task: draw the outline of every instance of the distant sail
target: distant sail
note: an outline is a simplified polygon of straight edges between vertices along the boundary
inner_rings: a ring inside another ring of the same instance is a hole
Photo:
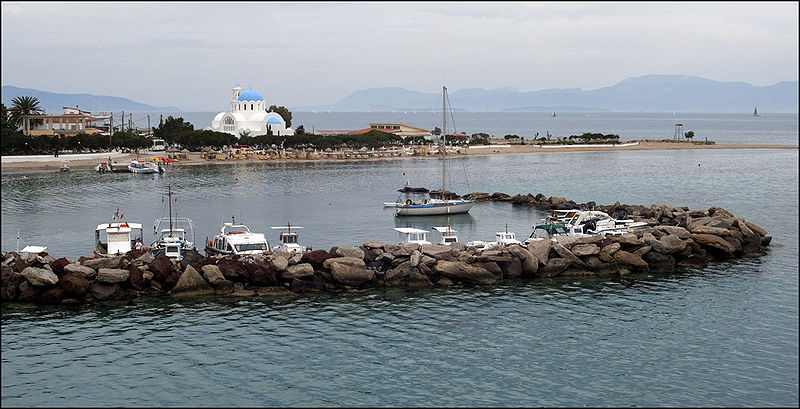
[[[754,110],[753,116],[759,116],[757,109],[757,106]]]

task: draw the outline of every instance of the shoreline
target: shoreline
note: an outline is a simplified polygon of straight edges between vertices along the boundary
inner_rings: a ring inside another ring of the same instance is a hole
[[[460,156],[508,154],[582,152],[650,151],[659,150],[712,149],[798,149],[798,145],[736,144],[705,144],[701,142],[675,142],[643,140],[636,144],[624,143],[614,146],[564,145],[560,146],[531,144],[525,145],[485,145],[466,150]],[[109,157],[121,164],[126,164],[138,157],[142,159],[153,157],[167,157],[166,152],[125,153],[115,153],[102,152],[86,154],[63,154],[58,157],[46,155],[14,156],[2,156],[2,170],[20,170],[49,169],[58,170],[62,162],[69,162],[70,169],[92,169]],[[334,158],[302,159],[284,158],[263,160],[256,157],[247,159],[211,160],[203,159],[200,152],[190,152],[187,158],[174,162],[171,166],[214,164],[263,162],[272,163],[324,161],[328,162],[345,161],[373,161],[394,160],[406,158],[439,158],[435,155],[389,157],[385,158],[339,159]]]

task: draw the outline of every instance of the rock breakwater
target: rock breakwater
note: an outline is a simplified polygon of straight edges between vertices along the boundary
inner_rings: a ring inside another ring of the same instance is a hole
[[[165,295],[177,297],[210,295],[243,297],[286,295],[325,291],[345,291],[365,288],[450,286],[455,284],[489,285],[506,278],[543,278],[561,276],[620,276],[644,272],[666,272],[683,268],[702,268],[714,261],[764,255],[772,239],[764,229],[717,207],[702,211],[664,205],[639,206],[621,205],[595,206],[594,202],[580,204],[558,197],[474,193],[463,196],[479,200],[494,200],[546,210],[579,208],[601,210],[617,217],[623,216],[647,222],[648,226],[620,236],[578,238],[559,236],[555,241],[541,240],[524,245],[505,245],[482,250],[458,242],[449,246],[435,245],[397,244],[368,241],[359,246],[345,246],[299,254],[283,252],[271,252],[245,257],[218,256],[207,257],[191,252],[180,262],[163,256],[155,257],[149,252],[131,252],[123,256],[108,258],[57,259],[46,253],[8,253],[3,256],[0,294],[3,301],[54,304],[76,304],[96,301],[132,299],[150,295]]]

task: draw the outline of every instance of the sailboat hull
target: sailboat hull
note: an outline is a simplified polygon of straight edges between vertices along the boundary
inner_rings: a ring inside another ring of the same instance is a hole
[[[395,205],[395,216],[418,216],[441,215],[467,213],[477,203],[473,201],[449,201],[445,203],[431,203],[416,205],[412,204],[406,205]]]

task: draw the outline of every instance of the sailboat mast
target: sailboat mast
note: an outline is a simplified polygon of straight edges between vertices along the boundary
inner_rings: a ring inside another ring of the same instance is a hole
[[[446,186],[446,158],[445,160],[446,152],[446,88],[447,87],[443,86],[443,116],[442,139],[442,164],[443,168],[442,173],[442,193],[444,193]]]
[[[172,231],[173,227],[171,205],[172,202],[171,197],[171,187],[172,186],[168,185],[168,189],[169,213],[169,218],[170,222],[169,226],[170,230],[170,236],[172,236]]]

